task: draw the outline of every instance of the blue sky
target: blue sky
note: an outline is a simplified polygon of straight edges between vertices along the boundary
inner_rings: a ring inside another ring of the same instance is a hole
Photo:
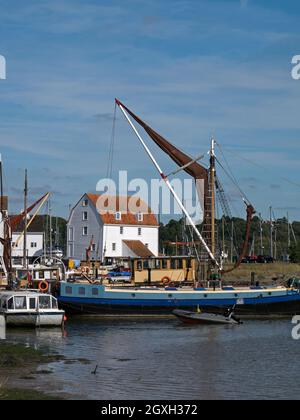
[[[227,158],[241,186],[258,210],[266,216],[268,207],[272,204],[278,217],[289,211],[293,219],[300,219],[299,186],[300,117],[300,83],[291,78],[291,58],[300,52],[300,5],[298,1],[260,0],[125,0],[44,0],[34,1],[0,0],[0,53],[7,58],[7,81],[0,81],[0,142],[5,168],[5,185],[11,200],[11,211],[21,210],[23,173],[26,166],[29,170],[32,200],[48,190],[53,191],[53,206],[56,213],[67,217],[69,204],[74,204],[85,191],[94,191],[98,179],[106,177],[114,107],[114,97],[118,97],[160,132],[193,156],[208,151],[210,135],[214,134],[225,150]],[[156,177],[155,171],[119,113],[118,115],[114,163],[114,175],[118,169],[129,170],[129,177]],[[225,181],[238,213],[243,214],[234,189]],[[154,147],[160,162],[167,172],[174,166]],[[283,178],[289,179],[299,185],[294,185]]]

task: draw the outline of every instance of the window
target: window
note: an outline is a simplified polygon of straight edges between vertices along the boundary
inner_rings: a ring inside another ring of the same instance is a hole
[[[30,298],[29,301],[29,308],[32,310],[36,309],[36,299],[34,298]]]
[[[121,221],[122,216],[121,212],[116,212],[115,217],[116,221]]]
[[[89,203],[87,199],[83,200],[83,204],[82,202],[83,207],[87,207]]]
[[[72,287],[68,286],[67,286],[65,290],[66,294],[72,295]]]
[[[85,288],[84,287],[80,287],[78,291],[79,295],[83,295],[81,296],[85,295]]]
[[[141,236],[142,234],[142,228],[138,228],[138,236]]]
[[[11,310],[14,309],[14,302],[13,297],[8,300],[7,308]]]
[[[112,246],[112,251],[115,252],[116,250],[116,243],[113,243]]]
[[[183,269],[183,260],[179,259],[177,261],[177,269]]]
[[[49,296],[39,296],[39,308],[42,309],[51,309],[51,300],[50,302],[51,297]]]
[[[69,244],[69,257],[72,258],[74,254],[74,245],[73,244]]]
[[[138,223],[139,222],[143,222],[144,216],[142,213],[138,213],[137,216]]]
[[[94,288],[92,290],[92,295],[94,296],[98,296],[99,292],[98,289]]]
[[[37,243],[36,242],[32,242],[31,244],[31,248],[37,248]]]
[[[83,221],[88,221],[88,213],[89,212],[85,211],[83,213]]]
[[[124,227],[120,227],[120,235],[123,235],[124,233]]]
[[[13,299],[15,299],[15,309],[18,310],[27,309],[27,305],[26,298],[25,296],[17,296]]]
[[[84,227],[83,228],[83,236],[87,236],[88,234],[88,227],[86,226]]]
[[[56,300],[53,296],[52,299],[52,309],[58,309],[58,307],[57,298]]]
[[[92,252],[96,252],[96,244],[92,244]]]
[[[71,227],[69,229],[69,241],[73,241],[74,239],[74,229],[75,228]]]

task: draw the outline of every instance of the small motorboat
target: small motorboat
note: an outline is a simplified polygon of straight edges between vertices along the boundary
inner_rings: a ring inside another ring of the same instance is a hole
[[[173,310],[173,314],[183,322],[187,324],[194,324],[227,325],[240,325],[241,321],[235,317],[234,313],[234,309],[229,309],[224,315],[220,314],[210,313],[204,313],[198,310],[198,312],[194,312],[181,310]]]
[[[58,309],[58,303],[56,298],[50,295],[33,291],[24,290],[15,292],[14,291],[0,292],[0,314],[5,318],[6,326],[25,327],[59,327],[63,326],[65,318],[65,312]]]

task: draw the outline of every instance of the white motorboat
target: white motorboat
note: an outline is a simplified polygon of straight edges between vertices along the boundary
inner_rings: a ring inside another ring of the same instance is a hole
[[[33,291],[5,291],[0,293],[0,315],[4,315],[7,326],[24,327],[59,327],[63,325],[65,318],[65,312],[58,309],[58,303],[56,298],[48,294],[45,294]]]

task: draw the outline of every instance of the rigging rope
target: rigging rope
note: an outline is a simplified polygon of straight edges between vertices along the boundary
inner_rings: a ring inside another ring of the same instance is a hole
[[[261,169],[263,169],[270,172],[270,170],[265,166],[257,163],[248,158],[246,158],[231,150],[227,149],[227,152],[240,159],[252,164],[253,165]],[[277,178],[280,179],[290,184],[299,188],[300,188],[300,184],[287,178],[280,176]]]

